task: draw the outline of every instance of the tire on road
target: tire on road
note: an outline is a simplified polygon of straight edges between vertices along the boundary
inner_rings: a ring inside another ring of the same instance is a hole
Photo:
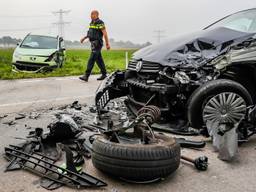
[[[253,101],[251,96],[245,87],[244,87],[240,84],[234,81],[226,79],[220,79],[218,80],[210,81],[201,86],[193,92],[188,102],[187,114],[189,123],[191,127],[199,129],[203,126],[205,122],[203,120],[203,109],[206,104],[210,99],[219,94],[227,92],[234,93],[238,95],[243,98],[246,103],[247,106],[252,105]]]
[[[125,144],[115,143],[108,140],[102,136],[96,138],[93,143],[93,147],[92,160],[94,166],[101,171],[112,176],[125,179],[132,181],[149,181],[161,178],[164,178],[176,171],[179,166],[180,162],[180,145],[176,143],[175,139],[162,135],[156,135],[156,137],[159,141],[158,143],[145,145],[141,144]]]

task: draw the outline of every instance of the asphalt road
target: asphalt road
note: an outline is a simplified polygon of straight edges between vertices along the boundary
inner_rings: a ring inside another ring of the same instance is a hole
[[[14,80],[4,80],[0,81],[0,114],[3,114],[16,112],[16,113],[52,107],[57,105],[69,103],[75,100],[78,100],[82,102],[92,102],[97,88],[100,82],[96,81],[97,76],[91,76],[91,77],[88,83],[79,80],[78,77],[66,77],[54,78],[36,79]]]
[[[85,190],[83,191],[103,192],[101,191],[112,192],[181,192],[239,192],[243,191],[248,192],[256,192],[256,150],[255,152],[256,137],[252,137],[248,142],[242,145],[239,149],[239,157],[233,162],[228,163],[222,161],[217,158],[217,154],[213,150],[211,144],[207,139],[207,148],[200,150],[192,150],[186,149],[182,151],[183,154],[195,158],[202,155],[209,156],[209,169],[205,172],[200,172],[194,169],[192,165],[185,163],[181,163],[179,168],[176,173],[167,178],[163,181],[151,184],[132,184],[115,179],[98,171],[93,167],[92,163],[89,159],[84,167],[84,171],[103,180],[108,183],[107,187],[101,189]],[[93,101],[94,92],[100,82],[92,81],[87,84],[79,81],[75,76],[71,78],[54,78],[35,80],[1,81],[0,84],[0,110],[3,114],[3,110],[10,113],[7,118],[14,118],[15,114],[11,112],[36,110],[42,107],[50,107],[56,105],[56,103],[64,103],[69,104],[72,100],[81,99],[89,103]],[[45,192],[46,190],[40,187],[40,182],[39,177],[33,175],[25,171],[4,172],[6,164],[5,158],[0,157],[0,192],[23,192],[27,191],[40,192]],[[21,142],[20,140],[15,140],[14,137],[25,137],[31,129],[27,129],[26,126],[37,127],[46,127],[52,120],[48,115],[42,115],[40,119],[34,120],[26,118],[17,121],[17,125],[9,126],[3,123],[5,119],[0,120],[0,154],[3,155],[4,147],[9,144],[13,144]],[[66,187],[62,187],[55,192],[68,191],[78,191]],[[206,138],[196,137],[192,139],[200,140]]]

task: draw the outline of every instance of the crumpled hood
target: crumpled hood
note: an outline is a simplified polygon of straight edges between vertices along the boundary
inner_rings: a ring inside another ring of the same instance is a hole
[[[201,66],[206,63],[229,50],[230,46],[240,43],[251,38],[255,35],[255,34],[236,31],[228,28],[221,27],[210,30],[204,30],[177,38],[170,40],[166,42],[146,47],[134,53],[133,59],[139,60],[143,60],[152,62],[159,63],[165,66],[180,67],[184,68],[189,67],[197,67]]]
[[[57,51],[57,49],[29,49],[25,48],[17,47],[15,51],[17,53],[22,54],[20,55],[35,56],[43,56],[47,57],[51,55]]]

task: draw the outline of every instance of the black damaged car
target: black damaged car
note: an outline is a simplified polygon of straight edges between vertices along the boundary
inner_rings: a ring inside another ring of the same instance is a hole
[[[232,122],[233,123],[238,122],[246,113],[248,105],[256,104],[256,9],[250,9],[233,14],[226,17],[198,32],[175,39],[159,44],[146,47],[136,52],[129,63],[127,70],[115,72],[106,79],[99,88],[96,95],[96,105],[99,111],[112,99],[123,96],[128,96],[126,104],[135,113],[139,109],[146,105],[156,105],[161,109],[162,115],[162,121],[171,121],[180,119],[187,120],[191,127],[200,129],[208,121]]]

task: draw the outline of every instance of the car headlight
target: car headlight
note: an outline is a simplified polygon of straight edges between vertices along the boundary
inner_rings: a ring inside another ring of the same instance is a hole
[[[21,57],[23,56],[19,53],[14,53],[14,58],[19,59],[23,58]]]

